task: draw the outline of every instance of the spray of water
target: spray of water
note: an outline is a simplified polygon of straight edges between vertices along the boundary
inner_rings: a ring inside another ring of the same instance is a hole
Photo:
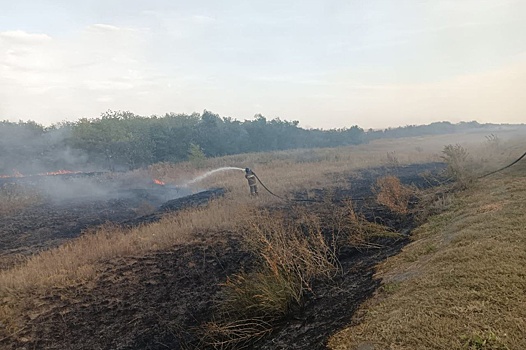
[[[222,167],[210,171],[191,180],[183,184],[183,186],[187,186],[198,182],[215,173],[230,170],[239,170],[244,171],[244,169],[243,168],[233,167]]]

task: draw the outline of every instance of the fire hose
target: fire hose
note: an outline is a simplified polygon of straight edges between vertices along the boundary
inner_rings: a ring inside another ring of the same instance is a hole
[[[514,165],[524,158],[526,155],[526,151],[525,153],[520,156],[520,157],[510,164],[494,171],[488,173],[479,177],[479,179],[484,178],[504,170]]]
[[[320,202],[322,201],[311,199],[287,199],[275,194],[269,189],[265,186],[265,185],[255,173],[253,171],[253,174],[261,185],[266,190],[272,195],[282,200],[286,201],[305,202]]]
[[[304,202],[322,202],[322,201],[311,199],[287,199],[280,196],[272,192],[261,180],[257,175],[253,172],[254,175],[263,188],[267,191],[272,195],[280,199],[285,201]],[[478,177],[478,179],[484,178],[486,177],[502,171],[514,165],[520,161],[525,157],[526,157],[526,152],[525,152],[517,159],[511,163],[505,166],[494,171],[490,172]],[[355,200],[364,200],[367,198],[355,198]]]

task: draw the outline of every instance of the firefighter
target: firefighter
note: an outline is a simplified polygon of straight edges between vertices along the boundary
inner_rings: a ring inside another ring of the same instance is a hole
[[[250,168],[246,168],[245,171],[245,178],[247,179],[249,187],[250,187],[250,194],[253,196],[257,196],[258,194],[257,183],[257,179],[255,174]]]

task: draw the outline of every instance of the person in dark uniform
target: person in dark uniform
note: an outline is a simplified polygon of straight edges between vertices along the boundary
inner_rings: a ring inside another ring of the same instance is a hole
[[[257,179],[255,174],[250,168],[246,168],[245,171],[245,178],[247,179],[249,187],[250,187],[250,194],[253,196],[257,196],[258,194],[257,183]]]

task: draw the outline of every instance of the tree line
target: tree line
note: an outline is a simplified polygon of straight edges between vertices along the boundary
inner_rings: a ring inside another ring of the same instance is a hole
[[[360,144],[375,139],[456,132],[484,126],[475,122],[455,124],[443,122],[422,126],[408,126],[391,129],[366,131],[355,125],[348,128],[326,130],[301,128],[298,121],[288,121],[277,118],[270,120],[261,115],[256,115],[254,119],[242,121],[220,116],[209,111],[191,114],[180,114],[168,113],[163,116],[145,117],[122,111],[109,111],[94,119],[83,118],[75,122],[65,122],[46,127],[32,121],[15,123],[6,121],[0,122],[0,174],[12,173],[16,169],[27,173],[72,168],[78,169],[121,170],[133,169],[159,162],[180,162],[196,157],[215,157],[243,153],[305,148],[333,147]]]

